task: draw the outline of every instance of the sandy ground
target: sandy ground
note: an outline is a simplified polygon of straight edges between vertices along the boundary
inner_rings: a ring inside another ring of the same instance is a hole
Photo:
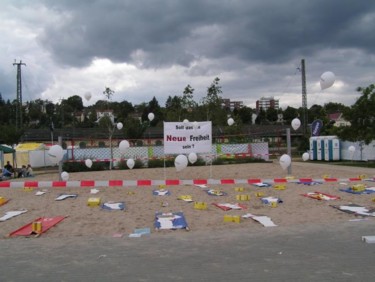
[[[226,192],[227,196],[210,196],[203,189],[190,185],[164,187],[172,194],[168,196],[154,196],[152,191],[161,187],[98,187],[99,193],[94,195],[89,192],[94,187],[82,188],[42,188],[27,192],[20,188],[0,188],[0,196],[11,200],[0,208],[0,217],[9,211],[27,209],[26,213],[0,223],[0,237],[5,238],[13,231],[41,217],[65,216],[68,217],[40,237],[54,238],[84,236],[112,237],[118,235],[127,236],[137,228],[150,228],[155,237],[170,234],[170,230],[154,231],[155,212],[183,212],[191,232],[212,231],[240,230],[261,232],[265,227],[251,219],[242,219],[241,223],[223,222],[224,215],[243,215],[248,213],[269,216],[277,226],[295,226],[310,223],[321,225],[348,221],[356,217],[333,208],[330,206],[353,203],[369,207],[375,207],[375,194],[363,195],[356,195],[339,191],[340,188],[347,188],[357,182],[340,181],[311,186],[294,183],[288,183],[285,190],[277,190],[273,187],[263,188],[248,184],[240,185],[215,185],[210,188]],[[118,179],[125,180],[148,179],[154,180],[173,179],[225,179],[229,178],[242,179],[258,178],[263,179],[285,178],[288,174],[280,168],[278,161],[272,163],[193,167],[189,167],[179,173],[173,168],[159,169],[116,170],[100,172],[70,173],[70,180],[111,180]],[[375,169],[369,169],[302,162],[293,163],[291,175],[296,178],[309,178],[320,179],[325,175],[345,179],[365,174],[370,178],[375,177]],[[100,197],[101,202],[125,202],[126,207],[124,211],[110,211],[95,207],[88,207],[87,202],[90,197]],[[341,197],[338,201],[319,201],[300,195],[314,190]],[[211,203],[241,203],[247,207],[243,210],[222,211]],[[193,209],[195,204],[176,199],[181,195],[191,195],[194,201],[204,202],[208,204],[208,210]],[[283,202],[274,207],[262,203],[261,199],[255,195],[261,191],[265,197],[270,196],[279,197]],[[57,172],[36,174],[32,181],[57,181],[59,177]],[[78,194],[77,199],[70,198],[57,202],[55,198],[62,193]],[[236,195],[250,195],[250,201],[240,201],[236,199]],[[375,182],[363,181],[369,187],[375,187]],[[35,196],[36,192],[42,190],[48,192],[41,196]],[[238,192],[235,188],[243,187],[244,191]],[[179,230],[173,232],[186,232]]]

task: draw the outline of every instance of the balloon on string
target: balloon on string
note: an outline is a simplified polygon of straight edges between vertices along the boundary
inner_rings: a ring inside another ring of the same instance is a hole
[[[90,100],[92,96],[90,92],[86,92],[84,95],[84,97],[88,102]]]
[[[89,168],[91,168],[93,164],[92,160],[90,159],[86,159],[85,161],[85,165]]]
[[[134,165],[135,165],[135,163],[133,159],[128,159],[126,163],[129,169],[133,169]]]
[[[234,122],[233,118],[229,118],[227,121],[228,125],[230,126],[234,124]]]
[[[302,154],[302,158],[304,162],[305,161],[309,160],[309,153],[306,152]]]
[[[120,122],[119,121],[116,125],[118,130],[121,130],[123,128],[123,124]]]
[[[335,76],[333,72],[327,71],[322,74],[320,78],[320,82],[321,90],[327,89],[333,85],[335,81]]]
[[[149,113],[148,116],[149,121],[152,121],[154,118],[155,117],[153,113]]]
[[[65,171],[64,170],[61,174],[61,178],[63,181],[67,181],[69,178],[69,173]]]
[[[198,128],[198,123],[199,122],[195,121],[193,123],[193,128],[196,129]]]
[[[350,153],[354,153],[356,149],[355,148],[355,147],[351,145],[351,147],[350,145],[348,149]]]
[[[197,154],[193,152],[192,152],[188,155],[188,159],[191,164],[194,164],[197,160]]]
[[[121,154],[124,154],[126,151],[130,146],[129,142],[126,140],[122,140],[119,145],[119,147]]]
[[[52,145],[48,152],[48,155],[50,159],[53,163],[57,163],[61,161],[63,157],[63,150],[61,146],[59,145]]]
[[[186,156],[181,154],[182,155],[178,155],[175,159],[174,163],[177,171],[180,171],[186,168],[188,164],[188,160]]]
[[[294,118],[291,123],[291,125],[294,130],[298,130],[299,126],[300,128],[301,122],[298,118]]]
[[[283,154],[280,159],[279,162],[282,168],[285,170],[289,167],[291,163],[291,159],[289,155],[285,154]]]

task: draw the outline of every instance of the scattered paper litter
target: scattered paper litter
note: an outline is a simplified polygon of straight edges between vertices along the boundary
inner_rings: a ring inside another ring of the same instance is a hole
[[[139,229],[135,229],[133,233],[129,234],[129,237],[132,238],[138,238],[144,235],[149,235],[151,233],[150,228],[141,228]]]
[[[241,205],[237,203],[236,204],[224,203],[219,203],[221,204],[216,204],[221,207],[226,207],[232,209],[239,210],[244,209],[244,206]]]
[[[106,208],[112,210],[123,210],[124,208],[124,203],[122,202],[114,202],[116,203],[110,202],[108,202],[103,204],[103,208]]]
[[[375,216],[375,212],[370,212],[370,210],[364,207],[358,206],[340,206],[339,209],[346,211],[354,212],[355,214],[362,215],[371,216]]]
[[[254,183],[255,186],[260,187],[270,187],[271,185],[267,183],[259,182],[261,183]]]
[[[95,189],[91,189],[90,192],[92,194],[96,194],[100,191],[98,189],[94,188]]]
[[[262,224],[263,226],[268,227],[273,227],[277,226],[271,219],[270,217],[266,216],[257,216],[250,213],[249,213],[242,216],[244,218],[251,218],[256,221]]]
[[[27,210],[22,210],[20,211],[12,211],[6,212],[6,213],[2,218],[1,216],[0,221],[5,221],[11,218],[27,212]]]
[[[48,192],[44,191],[38,191],[34,194],[37,196],[40,196],[45,194],[46,193]]]
[[[206,188],[208,188],[208,186],[204,184],[196,184],[195,186],[203,189]]]
[[[75,198],[79,195],[75,194],[65,194],[58,196],[55,200],[57,201],[64,200],[68,198]]]
[[[161,190],[155,190],[153,191],[153,195],[159,196],[163,196],[170,195],[170,191],[168,190],[164,190],[165,189]]]

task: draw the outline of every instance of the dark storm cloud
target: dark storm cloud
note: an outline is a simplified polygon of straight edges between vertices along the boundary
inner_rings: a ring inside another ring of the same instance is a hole
[[[44,1],[45,5],[65,15],[64,20],[55,25],[47,27],[39,39],[42,45],[50,51],[58,62],[72,66],[88,65],[94,57],[108,58],[116,62],[132,62],[134,53],[141,50],[145,55],[142,59],[142,66],[154,68],[164,67],[176,64],[186,66],[197,58],[220,58],[231,57],[248,62],[254,61],[279,63],[287,61],[296,56],[308,56],[326,48],[355,48],[372,53],[375,39],[371,29],[375,24],[374,8],[375,2],[342,0],[330,1],[221,1],[203,1],[199,0],[189,1],[120,1]]]

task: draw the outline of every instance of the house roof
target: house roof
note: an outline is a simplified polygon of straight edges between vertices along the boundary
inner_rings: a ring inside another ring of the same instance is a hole
[[[342,115],[343,114],[339,112],[337,113],[328,114],[328,118],[331,120],[336,121],[340,119]]]

